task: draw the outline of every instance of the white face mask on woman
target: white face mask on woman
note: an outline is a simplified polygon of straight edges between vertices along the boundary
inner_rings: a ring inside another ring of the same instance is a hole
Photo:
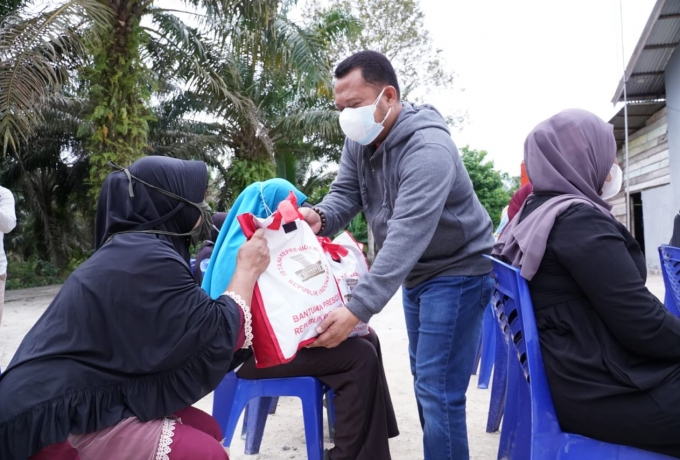
[[[614,163],[610,169],[611,181],[605,181],[602,188],[602,192],[601,197],[603,200],[607,200],[613,197],[618,194],[621,189],[623,176],[622,171],[618,164]]]
[[[379,123],[375,122],[374,115],[378,104],[385,90],[385,87],[373,104],[356,108],[344,108],[340,114],[339,118],[339,122],[343,131],[347,137],[363,145],[367,145],[375,140],[384,128],[384,123],[389,115],[392,107],[390,107],[384,119]]]

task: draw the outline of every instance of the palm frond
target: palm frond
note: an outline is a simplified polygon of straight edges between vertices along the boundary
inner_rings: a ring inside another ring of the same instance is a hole
[[[15,150],[20,139],[26,140],[43,121],[39,106],[69,78],[68,68],[76,61],[82,60],[86,56],[85,41],[80,28],[87,26],[94,41],[111,20],[111,10],[98,0],[71,0],[54,9],[46,10],[30,15],[26,11],[4,17],[0,26],[0,134],[4,155],[10,146]]]
[[[332,86],[330,62],[324,58],[327,42],[324,35],[317,33],[318,29],[309,29],[300,26],[283,17],[279,17],[273,23],[273,31],[275,38],[270,44],[275,47],[276,56],[282,60],[281,64],[283,68],[289,71],[296,71],[302,79],[305,87],[315,89],[319,95],[326,96],[332,93]]]
[[[257,109],[251,100],[233,89],[241,87],[239,68],[232,56],[214,53],[215,44],[195,28],[187,26],[175,15],[155,12],[152,17],[157,30],[149,32],[156,37],[150,51],[153,55],[156,74],[171,75],[185,87],[194,88],[195,93],[204,97],[205,101],[212,101],[214,106],[207,108],[215,110],[214,102],[220,102],[225,104],[251,124],[259,124]]]
[[[331,139],[343,135],[338,120],[338,114],[337,110],[325,109],[302,109],[287,115],[276,128],[277,133],[286,133],[295,132],[302,136],[318,136],[324,138]]]

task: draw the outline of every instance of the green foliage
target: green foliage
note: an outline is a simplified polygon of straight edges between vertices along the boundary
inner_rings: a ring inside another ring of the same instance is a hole
[[[485,160],[487,152],[483,150],[479,151],[471,149],[467,146],[461,149],[461,157],[470,177],[476,194],[483,206],[489,214],[494,224],[494,228],[499,224],[502,210],[509,202],[512,196],[512,191],[506,187],[504,181],[508,176],[496,170],[492,161]]]
[[[26,8],[4,17],[0,33],[0,140],[9,153],[2,182],[16,193],[20,227],[6,238],[8,250],[19,260],[43,260],[63,270],[85,259],[92,247],[95,197],[112,161],[126,166],[145,153],[206,161],[210,168],[211,187],[219,209],[251,182],[275,177],[277,164],[311,200],[321,200],[333,178],[324,164],[339,158],[343,139],[333,102],[332,55],[336,42],[359,31],[358,21],[344,11],[331,9],[310,24],[295,24],[286,15],[290,1],[193,0],[182,5],[189,10],[192,27],[183,22],[182,11],[165,8],[153,0],[59,0],[40,12]]]
[[[347,228],[347,230],[351,233],[355,240],[365,245],[365,250],[368,243],[368,226],[367,222],[363,213],[360,213],[352,220]]]
[[[11,13],[15,12],[21,7],[24,2],[23,0],[4,0],[0,5],[0,18],[1,18]]]
[[[90,84],[89,93],[91,102],[94,107],[90,120],[95,130],[90,139],[90,172],[91,194],[95,199],[104,180],[111,170],[107,162],[112,161],[117,164],[127,166],[143,155],[146,148],[149,123],[153,118],[147,109],[151,95],[149,88],[149,71],[141,62],[140,49],[145,43],[145,38],[139,25],[140,17],[132,15],[128,23],[112,23],[106,40],[92,45],[94,67],[86,72]]]
[[[309,203],[315,204],[320,203],[323,199],[328,193],[330,189],[330,183],[326,183],[321,185],[315,184],[311,187],[307,186],[299,187],[308,197]],[[332,183],[332,180],[328,181]]]
[[[519,176],[510,176],[510,174],[505,171],[502,175],[502,179],[505,187],[512,196],[520,187],[521,177]]]
[[[10,261],[8,264],[8,274],[6,284],[6,290],[20,289],[58,284],[62,284],[70,274],[70,270],[61,270],[49,262],[36,258],[32,258],[26,261]]]
[[[287,180],[308,197],[308,202],[315,204],[323,200],[323,197],[329,192],[330,186],[335,177],[335,173],[327,171],[326,164],[316,165],[312,155],[296,155],[289,151],[276,155],[276,176]]]
[[[19,143],[16,150],[2,161],[0,183],[13,192],[16,202],[17,228],[5,236],[5,248],[21,260],[36,258],[47,261],[60,268],[64,268],[73,257],[74,252],[85,252],[91,249],[94,217],[92,204],[87,195],[88,160],[82,146],[84,139],[75,135],[82,121],[84,104],[75,97],[58,103],[54,102],[44,107],[41,114],[46,122],[28,141]]]
[[[0,26],[0,109],[0,135],[3,157],[9,149],[16,151],[20,142],[28,140],[45,121],[42,116],[42,106],[49,103],[72,78],[72,71],[83,64],[87,54],[84,44],[86,40],[97,41],[101,30],[99,26],[110,21],[111,11],[108,6],[97,0],[70,0],[59,5],[34,12],[27,6],[3,17]],[[86,23],[92,27],[83,27]]]
[[[441,56],[442,50],[434,48],[431,36],[425,26],[423,13],[417,0],[331,0],[327,1],[310,0],[311,8],[318,14],[324,14],[329,8],[338,10],[354,16],[359,20],[361,28],[360,33],[349,35],[338,41],[332,57],[335,64],[356,52],[369,49],[381,52],[390,59],[395,69],[400,86],[402,99],[417,103],[429,102],[427,96],[431,91],[436,90],[438,94],[453,90],[455,73],[448,68]],[[464,112],[447,115],[447,121],[453,125],[460,124],[468,117]]]
[[[275,177],[276,173],[275,168],[273,163],[268,161],[244,160],[234,160],[229,169],[227,175],[227,183],[230,193],[228,204],[231,204],[240,193],[249,185],[254,182],[264,181]]]

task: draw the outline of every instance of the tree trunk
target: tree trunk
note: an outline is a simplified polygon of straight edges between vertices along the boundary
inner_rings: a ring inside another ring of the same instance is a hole
[[[104,179],[111,170],[107,165],[110,160],[125,167],[143,155],[147,147],[148,121],[152,118],[147,109],[150,98],[148,70],[141,60],[140,51],[144,41],[144,36],[140,23],[142,12],[139,0],[108,0],[109,6],[116,12],[109,29],[110,33],[106,42],[93,44],[94,67],[88,72],[91,85],[88,93],[94,109],[90,118],[95,130],[89,142],[90,158],[90,174],[91,192],[96,196]]]

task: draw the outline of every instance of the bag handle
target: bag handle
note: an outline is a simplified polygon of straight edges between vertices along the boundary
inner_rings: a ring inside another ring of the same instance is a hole
[[[327,252],[332,259],[337,262],[340,262],[342,257],[346,257],[350,252],[343,246],[339,244],[334,243],[327,237],[317,237],[318,241],[325,252]]]
[[[294,193],[291,191],[287,199],[280,202],[277,208],[277,212],[281,215],[285,223],[289,223],[297,219],[304,220],[304,218],[298,209],[297,204],[297,199]]]
[[[304,220],[304,216],[299,211],[297,207],[297,196],[291,191],[286,199],[280,202],[276,211],[272,214],[273,220],[267,228],[274,230],[278,230],[283,222],[288,223],[297,219]],[[255,216],[250,213],[244,213],[236,217],[246,238],[249,240],[258,228],[255,222]]]
[[[247,240],[251,240],[250,239],[258,228],[255,223],[255,218],[253,214],[249,213],[243,213],[245,214],[238,215],[237,219],[242,230]]]
[[[273,220],[268,228],[272,230],[277,230],[281,227],[282,223],[289,223],[294,221],[297,219],[304,220],[304,218],[297,208],[297,199],[294,193],[291,191],[286,199],[280,202],[277,209],[272,216]]]
[[[282,217],[284,222],[287,223],[291,222],[297,219],[304,219],[299,212],[291,202],[287,200],[283,200],[278,206],[277,211]]]

